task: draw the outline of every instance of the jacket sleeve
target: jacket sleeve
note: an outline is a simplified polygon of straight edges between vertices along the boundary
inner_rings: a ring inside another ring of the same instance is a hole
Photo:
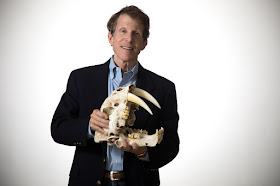
[[[62,144],[74,146],[86,146],[87,142],[87,135],[88,131],[89,117],[79,117],[79,94],[76,81],[75,72],[74,70],[70,75],[67,86],[66,91],[63,95],[57,108],[54,114],[51,125],[51,135],[55,142]]]
[[[177,155],[179,151],[179,140],[178,131],[177,133],[179,117],[177,110],[177,103],[175,86],[172,82],[172,85],[168,91],[167,89],[167,93],[164,99],[164,104],[163,104],[160,116],[160,126],[164,128],[164,134],[162,142],[156,146],[148,149],[149,156],[150,160],[150,165],[152,169],[156,169],[161,167],[172,161]]]

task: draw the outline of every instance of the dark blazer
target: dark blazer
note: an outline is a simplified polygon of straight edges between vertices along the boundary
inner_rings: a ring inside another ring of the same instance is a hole
[[[68,82],[66,91],[63,95],[59,104],[54,114],[51,126],[51,133],[55,142],[66,145],[76,146],[76,149],[72,166],[70,173],[69,185],[78,186],[87,186],[98,185],[103,179],[106,155],[106,143],[95,143],[93,139],[88,139],[87,137],[90,115],[94,109],[100,109],[101,105],[108,95],[108,83],[109,61],[103,64],[74,70],[70,75]],[[173,160],[176,156],[179,150],[179,139],[177,131],[179,117],[177,111],[177,104],[175,86],[172,82],[145,69],[140,64],[136,86],[147,91],[155,97],[163,109],[159,109],[151,103],[144,99],[153,112],[152,117],[147,111],[142,108],[135,112],[136,116],[136,120],[133,128],[146,129],[151,134],[155,133],[156,129],[164,128],[164,134],[163,141],[155,147],[148,147],[148,151],[150,162],[141,161],[131,153],[125,152],[124,157],[124,168],[127,186],[153,186],[160,185],[158,169]]]

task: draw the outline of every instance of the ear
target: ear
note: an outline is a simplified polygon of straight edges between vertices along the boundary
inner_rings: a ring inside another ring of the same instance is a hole
[[[141,50],[144,50],[147,45],[148,41],[147,43],[147,38],[144,42],[144,44]]]
[[[108,35],[108,40],[111,46],[113,46],[113,42],[114,40],[113,36],[109,30]]]

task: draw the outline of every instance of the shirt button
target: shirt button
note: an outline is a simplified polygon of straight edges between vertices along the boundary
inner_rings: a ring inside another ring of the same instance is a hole
[[[116,160],[116,163],[118,163],[118,160]]]
[[[96,183],[97,185],[101,185],[102,184],[100,180],[99,179]]]

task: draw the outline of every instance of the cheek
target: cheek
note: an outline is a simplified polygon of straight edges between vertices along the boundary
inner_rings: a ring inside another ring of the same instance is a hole
[[[144,50],[147,44],[145,43],[141,45],[141,50]]]

